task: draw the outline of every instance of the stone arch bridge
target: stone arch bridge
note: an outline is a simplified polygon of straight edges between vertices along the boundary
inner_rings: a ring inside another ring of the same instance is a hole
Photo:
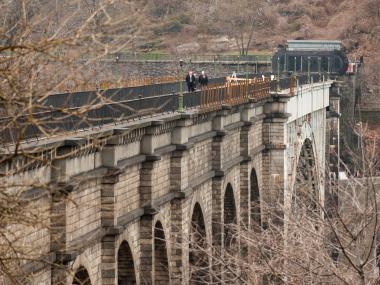
[[[49,205],[51,230],[30,236],[32,241],[49,260],[62,265],[57,267],[39,263],[30,264],[27,270],[34,271],[35,284],[186,284],[208,279],[207,272],[194,272],[189,265],[193,263],[202,263],[206,269],[209,265],[207,258],[192,255],[190,248],[202,240],[193,234],[195,226],[198,233],[211,243],[224,243],[219,239],[221,233],[228,235],[223,228],[223,223],[253,224],[264,226],[272,218],[271,207],[289,204],[297,175],[296,170],[303,153],[313,153],[316,188],[320,199],[324,200],[325,145],[329,145],[330,126],[334,126],[328,116],[334,109],[338,112],[339,99],[331,94],[332,80],[296,86],[295,90],[287,89],[271,93],[260,99],[236,101],[203,110],[191,109],[181,113],[164,114],[111,127],[98,129],[67,137],[36,143],[29,151],[42,155],[48,156],[49,164],[37,164],[17,176],[18,180],[36,179],[40,183],[52,185],[60,190],[39,198],[39,203]],[[3,164],[4,169],[11,169],[16,163],[12,160]],[[30,195],[37,195],[38,189],[30,189]],[[65,268],[73,269],[74,274],[68,274]]]

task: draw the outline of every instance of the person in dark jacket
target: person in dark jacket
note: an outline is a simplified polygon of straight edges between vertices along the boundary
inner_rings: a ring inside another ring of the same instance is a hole
[[[199,75],[199,79],[198,80],[201,87],[201,89],[206,89],[208,84],[208,77],[206,73],[205,75],[205,71],[202,71],[200,77]]]
[[[193,71],[189,71],[188,75],[186,77],[186,81],[188,89],[188,92],[194,92],[195,90],[196,83],[196,79],[193,73],[191,72]]]

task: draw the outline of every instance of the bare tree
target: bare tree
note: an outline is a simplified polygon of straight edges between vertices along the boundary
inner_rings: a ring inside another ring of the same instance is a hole
[[[66,93],[64,102],[57,104],[50,104],[53,95],[58,90],[92,81],[94,77],[94,65],[101,69],[102,59],[123,49],[129,49],[131,42],[130,34],[124,31],[133,31],[136,36],[142,31],[146,20],[141,12],[145,9],[145,4],[126,1],[100,0],[92,3],[90,9],[83,9],[84,0],[69,0],[56,2],[31,0],[12,1],[14,0],[0,1],[0,165],[0,278],[4,284],[27,284],[36,277],[30,269],[34,265],[60,267],[49,255],[52,246],[58,253],[62,248],[59,225],[51,223],[63,214],[52,210],[55,197],[65,194],[65,188],[51,183],[45,179],[47,175],[46,170],[52,163],[52,150],[37,147],[30,151],[25,148],[26,143],[32,139],[41,138],[49,139],[63,131],[73,131],[79,126],[91,126],[94,122],[88,119],[87,113],[98,108],[105,102],[112,102],[112,96],[105,97],[102,91],[96,92],[95,97],[86,100],[74,108],[69,104],[75,94]],[[61,129],[63,120],[73,122],[70,128]],[[74,153],[66,153],[57,158],[63,158]],[[94,141],[94,147],[99,142]]]
[[[273,19],[266,10],[268,7],[269,1],[252,1],[245,0],[241,1],[218,1],[211,4],[215,7],[211,10],[214,14],[212,18],[215,20],[214,27],[222,33],[234,39],[237,47],[238,47],[240,55],[247,55],[250,48],[254,40],[255,33],[261,32],[269,28],[273,23]]]
[[[349,174],[349,178],[345,180],[338,180],[334,178],[327,180],[326,191],[333,196],[333,203],[324,203],[315,192],[315,180],[307,178],[296,182],[297,193],[293,192],[290,209],[281,203],[274,205],[262,204],[261,207],[272,213],[278,213],[279,208],[283,214],[267,219],[265,227],[256,227],[252,219],[250,225],[231,223],[222,225],[225,237],[228,231],[229,239],[224,238],[221,245],[212,244],[206,240],[191,243],[192,256],[208,256],[210,265],[207,271],[209,280],[207,284],[350,284],[380,284],[379,272],[380,244],[379,231],[380,227],[378,209],[380,198],[380,179],[373,176],[376,168],[372,158],[380,156],[374,149],[373,141],[366,136],[363,149],[366,171],[359,176],[350,173],[349,167],[342,162],[342,170]],[[204,278],[205,268],[190,264],[199,275]],[[302,169],[301,177],[306,174]],[[198,237],[203,235],[199,232]]]

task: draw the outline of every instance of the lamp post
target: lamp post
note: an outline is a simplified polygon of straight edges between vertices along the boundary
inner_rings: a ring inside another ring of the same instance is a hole
[[[245,67],[245,75],[247,81],[248,79],[248,63],[246,60]]]
[[[269,57],[270,62],[269,60],[267,70],[269,72],[274,72],[273,67],[273,63],[272,62],[273,58],[271,57]]]
[[[297,70],[297,57],[294,57],[294,73],[296,76]]]
[[[310,71],[310,69],[311,65],[310,67],[311,62],[310,64],[310,59],[311,59],[309,55],[308,57],[308,83],[312,82],[310,80],[311,76]]]
[[[319,78],[321,78],[321,57],[318,57],[318,68]]]
[[[178,112],[182,113],[184,112],[183,99],[183,81],[181,77],[179,78],[180,90],[178,98]],[[179,62],[180,68],[180,72],[182,77],[182,74],[183,60],[180,60]]]
[[[246,78],[245,83],[245,95],[247,99],[248,97],[248,63],[246,60],[245,67],[245,80]]]
[[[216,65],[217,57],[218,56],[214,55],[214,77],[217,77],[216,70]]]
[[[330,67],[331,63],[331,60],[329,56],[328,59],[328,81],[330,78],[330,71],[331,65]]]
[[[278,57],[277,60],[277,92],[280,92],[280,57]]]

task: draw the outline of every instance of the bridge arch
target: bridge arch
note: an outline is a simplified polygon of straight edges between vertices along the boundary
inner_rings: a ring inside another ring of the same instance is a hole
[[[154,277],[155,283],[153,284],[160,285],[168,285],[170,279],[168,258],[166,241],[165,234],[161,221],[156,221],[154,228]]]
[[[72,285],[89,285],[93,284],[91,282],[90,276],[87,270],[84,266],[79,266],[79,268],[77,269],[73,279]]]
[[[91,264],[87,252],[85,252],[77,257],[72,265],[72,272],[76,274],[71,274],[68,278],[68,284],[82,285],[81,283],[73,283],[78,281],[75,280],[87,280],[87,279],[82,278],[86,273],[89,276],[88,283],[83,283],[83,285],[88,285],[94,284],[94,279],[93,279],[95,275],[91,270]],[[77,273],[79,273],[79,276],[77,276]],[[78,278],[78,277],[82,277],[79,279]]]
[[[118,280],[118,284],[121,285],[132,285],[136,284],[135,266],[131,249],[127,241],[123,240],[119,247],[117,255],[117,260]]]
[[[260,229],[262,224],[261,217],[261,208],[260,195],[260,191],[258,182],[257,175],[255,168],[252,168],[250,175],[250,224],[252,229],[258,230]]]
[[[314,153],[313,144],[311,140],[309,138],[305,139],[299,152],[297,164],[294,176],[291,202],[293,215],[296,214],[304,214],[308,213],[317,212],[320,197],[319,197],[318,172],[317,173],[316,159]]]
[[[197,201],[193,208],[191,219],[190,231],[189,242],[189,266],[190,284],[207,284],[209,281],[209,264],[207,250],[207,237],[206,230],[205,221],[202,209],[199,203]]]
[[[225,247],[230,247],[233,240],[233,230],[231,227],[232,225],[237,223],[237,221],[236,206],[234,193],[232,185],[228,182],[224,195],[224,201],[223,199],[224,205],[223,213],[224,221],[223,219],[224,227],[224,243]]]

